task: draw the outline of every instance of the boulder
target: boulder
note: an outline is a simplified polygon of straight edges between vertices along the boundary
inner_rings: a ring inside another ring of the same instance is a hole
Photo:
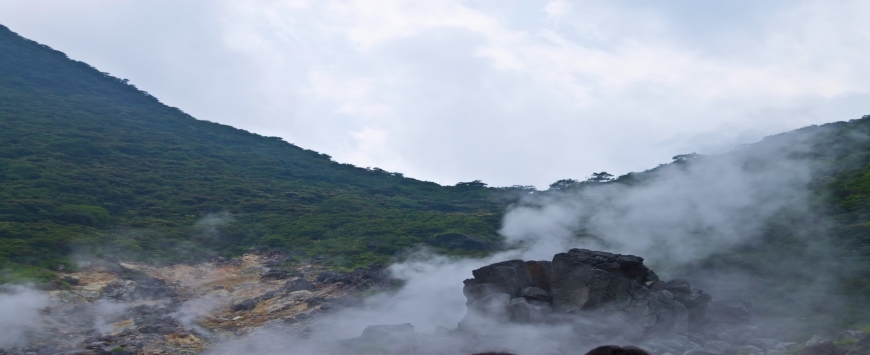
[[[284,291],[288,293],[292,292],[306,290],[304,291],[309,291],[314,289],[314,284],[300,277],[294,280],[286,282],[284,287]]]
[[[536,287],[526,287],[520,291],[520,297],[522,297],[529,301],[535,300],[545,302],[550,302],[552,298],[548,292],[543,289]]]
[[[257,305],[257,300],[253,299],[247,299],[233,305],[232,310],[237,312],[240,311],[249,311],[254,309]]]
[[[465,280],[463,290],[469,310],[467,317],[494,317],[522,323],[534,323],[551,316],[560,319],[571,315],[594,314],[631,324],[632,334],[625,336],[687,334],[690,329],[698,329],[705,321],[706,307],[711,297],[693,289],[687,280],[660,281],[657,275],[644,265],[641,257],[578,249],[572,249],[565,253],[556,254],[552,261],[535,261],[509,260],[485,266],[473,271],[473,278]],[[613,321],[604,326],[587,321],[574,322],[580,333],[591,334],[601,331],[588,328],[614,328]]]
[[[525,264],[531,278],[532,283],[532,287],[536,287],[544,290],[548,292],[550,291],[551,280],[552,276],[552,262],[548,261],[526,261]]]
[[[512,297],[517,297],[522,289],[528,287],[532,286],[532,279],[525,262],[521,260],[510,260],[482,267],[473,271],[472,273],[474,277],[475,283],[490,283],[501,287],[502,291]]]
[[[530,304],[525,298],[519,297],[510,300],[509,308],[511,320],[518,323],[524,323],[528,324],[535,323],[541,323],[545,321],[546,314],[545,307],[538,305]]]
[[[555,255],[552,264],[551,292],[553,296],[553,305],[555,310],[568,313],[595,309],[605,306],[610,303],[617,303],[616,307],[622,308],[631,304],[632,295],[629,288],[637,289],[643,286],[646,282],[657,281],[658,277],[650,270],[643,265],[643,259],[639,257],[592,251],[581,249],[572,249],[568,252]]]

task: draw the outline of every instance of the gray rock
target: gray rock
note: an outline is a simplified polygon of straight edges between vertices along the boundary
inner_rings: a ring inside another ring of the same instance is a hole
[[[532,279],[525,262],[521,260],[510,260],[493,264],[474,270],[472,273],[474,277],[475,283],[491,283],[497,285],[502,288],[503,292],[513,297],[519,296],[519,292],[524,288],[532,286]]]
[[[491,283],[479,283],[481,284],[474,283],[475,279],[467,279],[463,291],[464,295],[468,298],[468,302],[473,302],[486,296],[492,294],[501,293],[505,293],[503,288],[497,284]]]
[[[553,299],[553,306],[556,311],[570,313],[601,308],[613,303],[627,306],[631,303],[632,295],[629,291],[634,283],[636,288],[647,281],[656,281],[658,277],[642,264],[643,259],[638,257],[600,252],[595,252],[583,249],[572,249],[567,253],[555,254],[553,261],[553,277],[551,281],[551,288]],[[614,304],[613,308],[622,308]]]
[[[286,282],[284,287],[284,291],[288,293],[291,292],[306,290],[314,290],[314,284],[300,277],[294,280]]]
[[[532,279],[532,286],[542,289],[549,292],[552,278],[552,263],[549,261],[527,261],[525,262],[528,272]]]
[[[690,328],[689,315],[689,310],[680,302],[674,300],[674,305],[673,309],[675,318],[673,328],[673,332],[676,334],[687,334]]]
[[[247,299],[233,305],[232,310],[237,312],[240,311],[248,311],[252,310],[256,307],[257,303],[258,302],[254,299]]]
[[[480,312],[496,320],[508,320],[509,309],[511,302],[511,298],[508,294],[500,293],[488,295],[472,304],[471,307]]]
[[[509,307],[510,309],[510,319],[515,322],[528,324],[533,323],[540,323],[545,321],[545,313],[542,307],[530,304],[525,298],[520,297],[518,298],[511,299]]]
[[[551,300],[550,294],[545,290],[538,287],[525,287],[520,292],[520,297],[522,297],[529,301],[535,300],[539,301],[548,302]]]

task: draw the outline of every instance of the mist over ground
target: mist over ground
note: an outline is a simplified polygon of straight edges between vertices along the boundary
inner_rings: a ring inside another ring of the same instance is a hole
[[[757,144],[716,156],[683,155],[673,163],[608,182],[580,182],[558,190],[531,193],[509,208],[501,232],[510,249],[485,258],[453,258],[419,251],[389,268],[394,276],[405,281],[404,287],[393,293],[378,294],[366,299],[365,306],[346,309],[323,318],[310,328],[309,339],[320,341],[357,337],[368,325],[413,323],[417,332],[432,333],[439,327],[454,329],[466,311],[462,280],[471,277],[471,271],[485,265],[510,259],[549,260],[556,254],[574,247],[641,256],[665,281],[684,276],[718,300],[740,299],[749,301],[770,326],[785,337],[799,331],[795,322],[817,313],[843,311],[836,292],[837,250],[824,243],[827,223],[817,209],[812,182],[827,173],[827,166],[810,152],[823,128],[770,137]],[[487,333],[499,335],[491,341],[492,350],[536,351],[570,339],[572,332],[556,327],[492,323]],[[275,345],[275,337],[256,334],[249,340],[236,340],[230,349],[251,349],[278,354],[296,341]],[[861,141],[867,138],[857,135],[850,139]]]

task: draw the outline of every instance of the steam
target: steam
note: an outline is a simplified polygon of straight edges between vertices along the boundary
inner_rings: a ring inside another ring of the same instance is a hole
[[[197,221],[194,226],[202,235],[209,236],[214,236],[219,234],[219,228],[232,222],[234,219],[231,213],[224,211],[216,213],[208,213]]]
[[[196,298],[183,302],[179,307],[177,311],[173,312],[170,316],[180,324],[185,329],[194,331],[203,334],[209,333],[195,322],[211,314],[225,303],[222,298],[214,295],[207,295],[207,296]]]
[[[90,311],[94,318],[94,323],[93,328],[97,330],[100,334],[109,334],[113,332],[113,327],[111,324],[118,321],[118,317],[124,316],[129,307],[130,306],[127,304],[106,300],[99,300],[93,304]]]
[[[46,294],[21,286],[13,286],[0,289],[0,325],[0,348],[19,346],[26,343],[26,335],[30,332],[38,329],[39,311],[50,305],[50,299]]]
[[[812,177],[812,168],[808,161],[789,158],[793,150],[776,150],[767,154],[745,151],[715,157],[698,157],[687,163],[664,166],[649,174],[645,181],[632,185],[617,183],[581,188],[575,191],[530,197],[508,212],[501,232],[509,242],[526,247],[525,257],[546,258],[572,247],[579,247],[642,256],[654,265],[671,264],[682,265],[705,259],[711,255],[741,245],[758,237],[767,221],[784,210],[805,209],[797,212],[808,215],[808,185]]]
[[[581,184],[580,188],[531,194],[510,208],[505,217],[501,233],[512,249],[479,259],[445,257],[420,251],[406,261],[392,265],[389,269],[394,276],[405,281],[404,287],[396,292],[368,297],[364,306],[344,310],[322,318],[310,327],[310,340],[319,341],[356,337],[369,325],[412,323],[420,333],[433,333],[438,326],[453,329],[465,313],[465,298],[462,293],[462,280],[471,276],[472,270],[491,263],[510,259],[549,260],[556,253],[572,248],[584,248],[642,256],[657,271],[667,277],[690,275],[702,284],[725,283],[712,293],[719,299],[741,297],[752,291],[760,299],[773,296],[796,307],[795,315],[824,296],[829,303],[837,303],[831,294],[831,269],[823,266],[836,259],[833,251],[809,238],[813,233],[824,232],[824,223],[812,230],[789,229],[793,236],[806,242],[793,252],[806,257],[798,263],[790,259],[757,261],[756,274],[735,272],[690,274],[691,266],[756,243],[764,234],[773,218],[786,215],[793,219],[811,221],[820,219],[810,208],[810,184],[825,168],[816,161],[806,157],[816,137],[804,132],[773,137],[751,146],[718,156],[701,156],[667,165],[614,182]],[[478,345],[477,350],[528,350],[528,344],[534,344],[534,352],[556,351],[559,343],[571,343],[571,331],[555,326],[488,323],[482,326],[492,336]],[[278,346],[260,333],[252,335],[256,342],[240,340],[231,348],[237,350],[241,346],[267,354],[318,353],[295,343]],[[803,288],[778,280],[766,280],[778,269],[787,270],[793,278],[803,280]],[[462,344],[443,343],[443,349],[462,348]],[[770,282],[764,289],[758,289],[759,282]],[[229,354],[216,348],[215,354]]]

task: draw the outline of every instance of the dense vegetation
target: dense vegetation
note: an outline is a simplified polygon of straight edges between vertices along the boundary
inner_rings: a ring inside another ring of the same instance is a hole
[[[214,254],[237,254],[251,247],[279,248],[293,252],[301,258],[320,257],[344,268],[384,260],[399,250],[420,244],[443,246],[457,233],[494,239],[506,201],[501,199],[507,189],[492,189],[477,181],[446,187],[374,168],[364,169],[331,161],[329,156],[300,148],[275,137],[264,137],[235,128],[196,119],[175,108],[165,106],[155,98],[120,79],[101,72],[84,63],[70,60],[62,53],[23,38],[0,25],[0,268],[19,269],[26,265],[46,268],[71,263],[64,258],[81,250],[104,257],[123,253],[149,259],[169,261]]]

